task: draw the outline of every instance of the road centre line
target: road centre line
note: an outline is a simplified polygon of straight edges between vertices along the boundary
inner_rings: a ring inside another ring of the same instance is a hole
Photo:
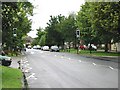
[[[80,63],[83,61],[79,60]]]
[[[108,67],[113,70],[114,68],[110,66]]]
[[[97,64],[93,63],[91,64],[95,65]]]

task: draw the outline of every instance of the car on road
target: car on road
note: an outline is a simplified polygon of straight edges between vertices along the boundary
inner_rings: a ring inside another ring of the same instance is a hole
[[[44,51],[49,51],[49,46],[43,46],[42,49]]]
[[[33,46],[33,49],[37,49],[37,46]]]
[[[12,61],[11,57],[5,56],[0,55],[0,61],[1,65],[6,66],[10,66]]]
[[[81,45],[78,47],[82,50],[88,49],[87,48],[87,46],[85,45]]]
[[[96,51],[97,50],[97,46],[96,46],[93,44],[91,44],[91,50],[95,50]],[[88,49],[90,49],[90,44],[88,44]]]
[[[37,44],[36,49],[41,49],[41,47],[42,46],[38,45]]]
[[[26,48],[30,49],[33,47],[29,46]]]
[[[60,52],[59,51],[59,50],[58,46],[51,46],[50,51]]]

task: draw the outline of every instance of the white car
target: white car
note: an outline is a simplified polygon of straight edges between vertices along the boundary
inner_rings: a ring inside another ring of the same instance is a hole
[[[50,51],[54,51],[59,52],[59,50],[58,46],[51,46],[51,47]]]
[[[92,49],[91,47],[91,49],[96,51],[97,49],[97,47],[93,44],[91,44]],[[90,49],[90,44],[88,44],[88,49]]]
[[[47,51],[49,51],[49,47],[48,46],[44,46],[43,45],[42,50]]]
[[[41,46],[39,45],[36,46],[37,49],[41,49]]]
[[[33,49],[37,49],[37,46],[33,46]]]

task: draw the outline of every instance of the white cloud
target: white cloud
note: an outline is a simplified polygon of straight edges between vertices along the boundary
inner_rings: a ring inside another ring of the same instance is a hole
[[[35,15],[32,17],[33,22],[32,27],[33,31],[34,30],[40,27],[44,28],[46,27],[46,23],[49,21],[50,17],[50,15],[56,16],[57,15],[61,14],[66,16],[71,12],[78,12],[80,9],[80,7],[83,3],[84,5],[84,0],[27,0],[33,3],[33,5],[37,6],[34,10]],[[29,34],[29,35],[33,35],[31,34],[33,33]]]

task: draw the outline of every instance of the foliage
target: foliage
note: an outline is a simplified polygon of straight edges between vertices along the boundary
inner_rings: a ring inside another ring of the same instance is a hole
[[[23,42],[22,37],[26,35],[31,29],[31,20],[28,19],[28,17],[32,15],[33,11],[33,7],[31,3],[29,2],[3,2],[2,5],[2,41],[3,47],[4,45],[6,49],[8,49],[12,50],[14,48],[15,51],[17,47],[23,47]],[[14,38],[13,34],[17,34],[16,38],[15,36]],[[13,28],[17,28],[15,29],[13,31]]]
[[[51,20],[50,18],[49,23],[47,23],[48,25],[45,30],[47,32],[46,35],[46,44],[50,46],[52,45],[56,45],[60,46],[64,45],[64,42],[70,42],[68,43],[73,42],[75,42],[75,30],[78,28],[75,26],[75,22],[76,22],[73,14],[71,14],[67,17],[63,16],[61,14],[57,16],[51,16]]]
[[[57,16],[50,16],[51,20],[50,18],[49,23],[47,23],[48,25],[45,29],[46,33],[47,31],[46,40],[46,44],[50,46],[53,45],[58,45],[58,46],[62,44],[63,37],[62,36],[61,30],[60,26],[61,28],[60,24],[62,20],[64,17],[64,16],[59,15]]]
[[[120,2],[90,2],[86,2],[84,6],[83,4],[82,7],[80,11],[78,13],[77,20],[77,24],[81,31],[82,36],[82,40],[83,38],[87,43],[92,40],[92,42],[98,44],[102,43],[106,44],[105,52],[106,51],[107,53],[108,49],[107,44],[112,42],[110,41],[113,40],[113,42],[111,43],[119,42],[120,38],[120,36],[118,32],[120,30],[118,30],[120,26],[119,27],[120,13]]]

